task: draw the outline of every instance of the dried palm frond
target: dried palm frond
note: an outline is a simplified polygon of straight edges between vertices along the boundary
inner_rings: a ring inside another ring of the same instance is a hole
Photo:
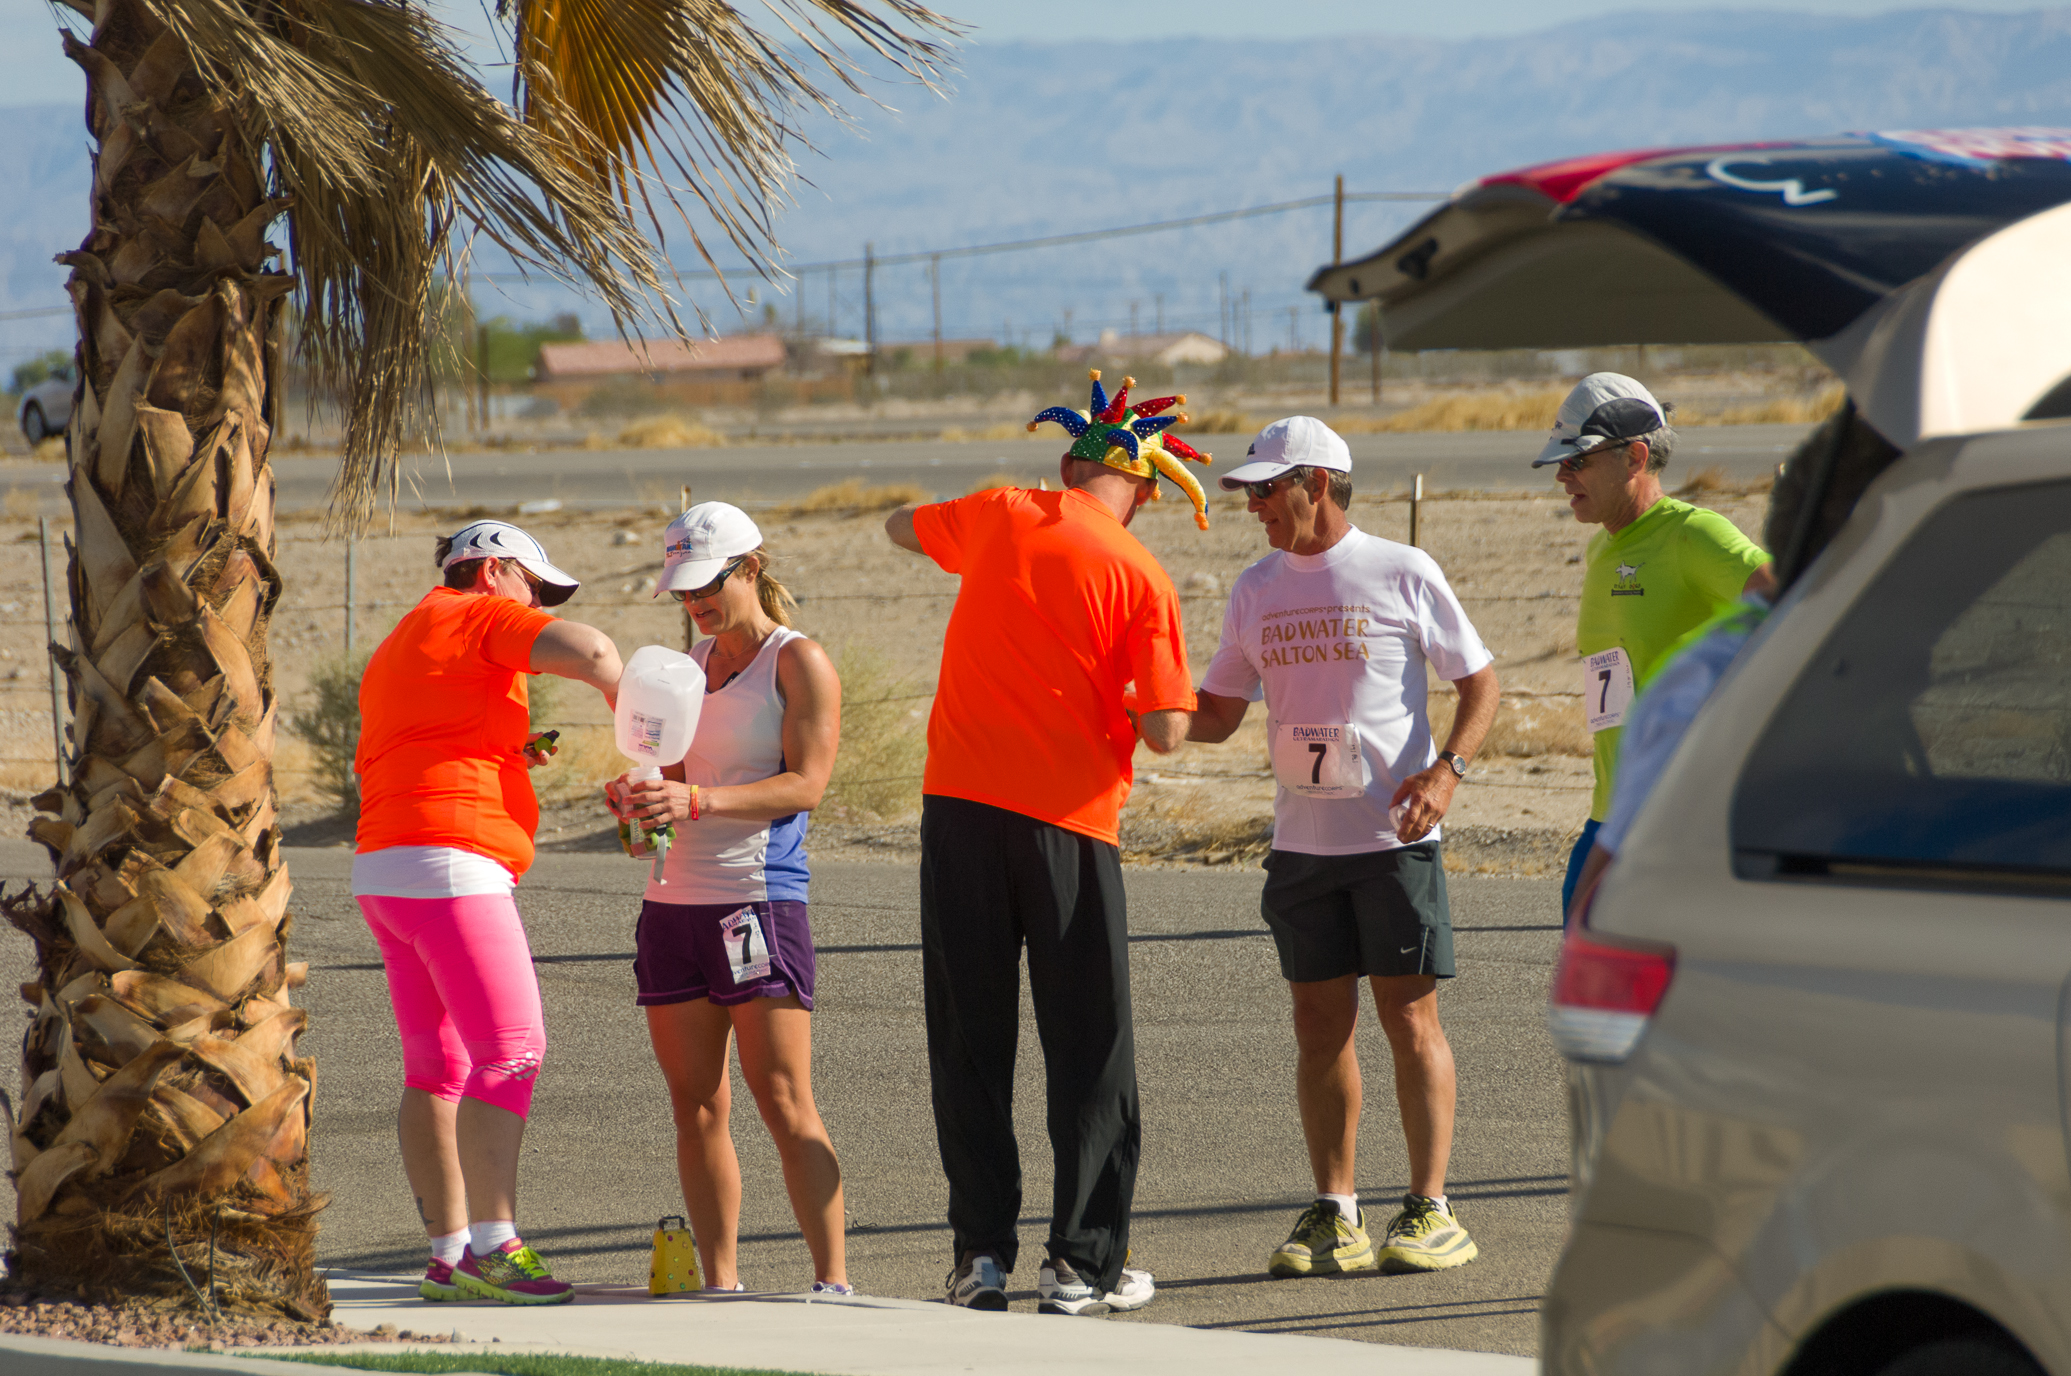
[[[943,48],[918,36],[925,29],[954,32],[954,24],[911,0],[881,0],[890,20],[855,0],[768,0],[790,44],[759,33],[727,0],[499,0],[498,16],[516,18],[516,97],[531,125],[557,135],[563,147],[586,149],[585,169],[595,184],[612,186],[629,213],[637,194],[658,237],[667,231],[646,191],[650,180],[666,187],[673,174],[759,272],[772,267],[771,211],[794,167],[787,145],[806,145],[791,116],[811,108],[842,118],[839,102],[814,80],[819,66],[851,93],[862,93],[862,66],[839,46],[843,38],[926,86],[931,86],[945,58]],[[708,247],[686,213],[683,220],[701,257],[716,268]],[[667,203],[684,212],[672,189]]]

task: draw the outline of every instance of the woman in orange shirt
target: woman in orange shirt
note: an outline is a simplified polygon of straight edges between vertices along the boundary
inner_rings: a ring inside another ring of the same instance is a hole
[[[360,686],[361,731],[355,763],[362,789],[352,890],[381,949],[404,1051],[405,1085],[398,1121],[404,1167],[434,1250],[419,1292],[430,1301],[476,1296],[527,1304],[562,1303],[573,1296],[517,1234],[514,1218],[518,1154],[545,1040],[537,978],[512,889],[531,863],[539,809],[526,771],[544,761],[529,733],[525,674],[548,673],[590,684],[612,700],[623,667],[612,640],[592,627],[557,619],[542,609],[568,600],[579,582],[552,564],[538,541],[514,525],[485,520],[439,541],[435,557],[445,577],[396,627],[368,660]]]

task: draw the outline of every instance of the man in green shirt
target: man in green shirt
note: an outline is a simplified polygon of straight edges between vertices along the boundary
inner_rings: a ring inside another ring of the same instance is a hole
[[[1602,372],[1583,378],[1563,401],[1550,437],[1532,466],[1557,465],[1557,476],[1578,522],[1602,526],[1588,546],[1577,631],[1585,714],[1594,738],[1594,790],[1590,815],[1571,855],[1563,891],[1564,914],[1597,831],[1609,811],[1620,727],[1637,687],[1676,642],[1748,592],[1768,593],[1774,589],[1768,556],[1722,515],[1665,496],[1659,479],[1676,442],[1667,411],[1640,382],[1624,375]]]

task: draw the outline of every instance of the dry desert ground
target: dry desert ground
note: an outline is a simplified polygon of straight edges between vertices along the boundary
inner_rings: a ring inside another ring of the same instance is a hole
[[[1589,775],[1573,658],[1574,594],[1590,529],[1577,524],[1550,485],[1545,497],[1469,493],[1428,496],[1420,510],[1420,541],[1446,572],[1493,652],[1505,697],[1497,727],[1446,822],[1450,868],[1481,873],[1545,874],[1555,870],[1586,813]],[[885,540],[879,507],[891,493],[849,490],[848,498],[756,512],[781,575],[799,597],[798,625],[830,648],[848,679],[844,757],[837,791],[815,820],[815,848],[823,854],[905,856],[915,849],[922,730],[957,580]],[[1236,737],[1221,746],[1189,745],[1162,759],[1139,748],[1136,786],[1124,815],[1124,849],[1134,864],[1255,864],[1268,838],[1273,785],[1264,763],[1263,712],[1253,711]],[[666,507],[615,513],[556,512],[523,519],[585,586],[563,613],[602,627],[628,652],[644,643],[683,645],[683,620],[674,603],[651,597]],[[26,798],[51,781],[52,756],[37,527],[16,517],[0,520],[0,769],[14,834],[28,821]],[[345,652],[345,545],[312,516],[283,515],[276,561],[286,585],[270,626],[276,686],[288,714],[312,710],[312,676]],[[1189,655],[1199,674],[1213,654],[1230,581],[1267,548],[1239,500],[1215,494],[1209,532],[1197,531],[1187,505],[1168,490],[1132,527],[1170,572],[1182,596]],[[564,754],[536,778],[550,807],[540,835],[544,846],[609,846],[595,785],[619,771],[601,698],[561,684],[538,715],[564,732]],[[470,512],[410,512],[357,544],[355,648],[363,655],[433,581],[432,539]],[[292,842],[346,844],[351,832],[319,790],[314,752],[291,731],[282,731],[277,775]],[[1403,492],[1357,495],[1351,514],[1362,529],[1405,540],[1410,507]],[[1695,497],[1758,537],[1765,496],[1716,491]],[[1450,709],[1441,685],[1432,702],[1441,734]]]

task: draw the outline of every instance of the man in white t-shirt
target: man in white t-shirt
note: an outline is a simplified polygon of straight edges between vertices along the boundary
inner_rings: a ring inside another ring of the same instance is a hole
[[[1188,739],[1217,743],[1235,732],[1252,700],[1266,701],[1269,753],[1278,783],[1273,844],[1261,904],[1291,990],[1298,1051],[1297,1097],[1318,1196],[1271,1259],[1271,1274],[1283,1277],[1369,1270],[1428,1271],[1466,1264],[1478,1251],[1444,1197],[1455,1101],[1454,1062],[1437,1014],[1436,984],[1455,973],[1438,824],[1495,715],[1498,689],[1491,657],[1435,562],[1420,550],[1366,534],[1349,523],[1350,453],[1343,439],[1314,417],[1296,416],[1269,424],[1254,441],[1245,463],[1220,479],[1225,490],[1244,489],[1274,551],[1242,573],[1233,586],[1217,652],[1199,691]],[[1362,1090],[1354,1037],[1361,977],[1367,978],[1391,1050],[1411,1170],[1410,1190],[1376,1249],[1357,1202],[1354,1167]],[[1435,751],[1425,703],[1432,670],[1457,687],[1457,709],[1444,751]]]

